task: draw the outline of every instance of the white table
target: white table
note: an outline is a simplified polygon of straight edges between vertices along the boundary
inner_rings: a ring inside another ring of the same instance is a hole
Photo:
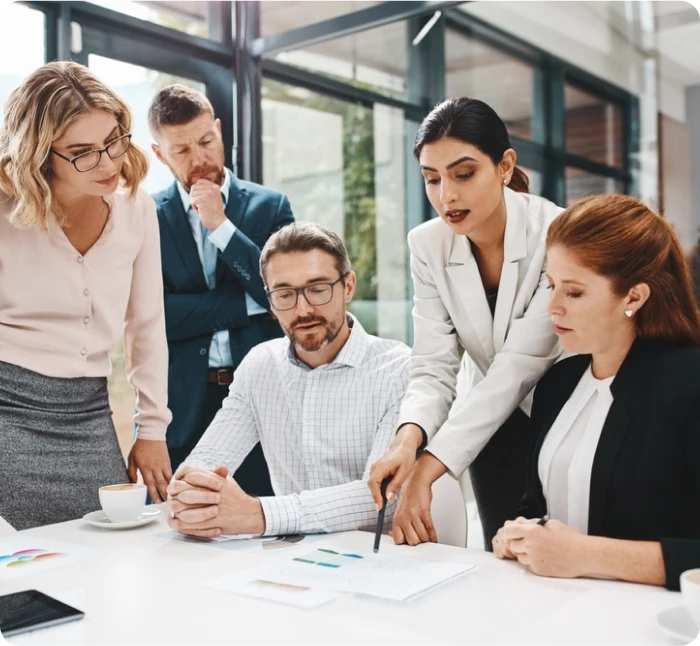
[[[13,644],[61,644],[97,646],[103,644],[586,644],[677,644],[657,627],[655,619],[658,612],[682,603],[680,594],[654,587],[599,580],[559,580],[532,576],[517,563],[498,560],[490,553],[431,544],[415,547],[397,546],[385,535],[380,553],[473,563],[479,567],[405,604],[364,597],[346,596],[311,611],[213,590],[204,586],[227,573],[247,568],[279,551],[243,552],[164,539],[156,535],[169,531],[164,514],[156,521],[140,528],[113,532],[91,526],[80,520],[25,531],[33,535],[105,549],[101,555],[30,574],[2,583],[2,593],[35,588],[82,608],[86,612],[84,620],[11,638]],[[342,549],[370,551],[373,536],[363,531],[332,535]],[[310,548],[302,543],[286,550]]]

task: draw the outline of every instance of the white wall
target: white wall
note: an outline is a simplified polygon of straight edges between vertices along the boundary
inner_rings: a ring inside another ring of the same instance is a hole
[[[690,132],[686,125],[667,117],[661,117],[661,168],[662,204],[664,216],[674,228],[685,250],[689,250],[695,242],[698,236],[692,224],[691,188],[690,151]]]

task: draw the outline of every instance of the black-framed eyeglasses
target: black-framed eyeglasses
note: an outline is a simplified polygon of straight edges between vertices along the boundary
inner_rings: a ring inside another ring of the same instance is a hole
[[[332,300],[334,286],[348,275],[347,272],[334,282],[322,282],[296,288],[288,287],[278,289],[266,292],[271,305],[276,311],[287,311],[296,307],[298,300],[299,294],[302,294],[308,303],[313,306],[320,306],[328,303]]]
[[[73,164],[75,168],[78,172],[86,172],[95,168],[100,162],[102,154],[106,152],[111,159],[115,159],[125,154],[129,148],[132,135],[131,133],[127,133],[111,141],[103,149],[97,149],[81,153],[72,158],[67,157],[51,148],[50,151],[59,157]]]

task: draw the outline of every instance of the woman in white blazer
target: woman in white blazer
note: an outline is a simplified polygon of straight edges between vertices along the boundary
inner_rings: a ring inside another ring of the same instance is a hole
[[[402,487],[393,525],[394,542],[414,544],[437,540],[430,516],[431,484],[447,471],[458,478],[468,467],[482,523],[487,550],[496,531],[516,512],[524,490],[526,457],[531,441],[530,421],[531,390],[561,353],[546,307],[548,296],[544,265],[547,228],[562,209],[542,198],[528,194],[528,177],[515,165],[516,157],[504,123],[487,104],[471,98],[448,99],[434,108],[421,125],[413,149],[420,163],[427,195],[439,217],[414,228],[408,235],[414,291],[414,342],[410,381],[401,409],[398,432],[387,454],[372,467],[369,482],[376,504],[381,504],[380,483],[391,476],[386,495],[390,501]],[[457,375],[463,362],[465,383],[457,390]],[[419,449],[425,449],[416,462]]]

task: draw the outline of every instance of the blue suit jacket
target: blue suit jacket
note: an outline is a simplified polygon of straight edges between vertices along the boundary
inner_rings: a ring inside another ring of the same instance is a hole
[[[169,351],[168,400],[173,419],[167,431],[167,445],[174,448],[183,446],[193,435],[203,411],[206,393],[210,346],[214,332],[228,329],[234,369],[254,345],[283,335],[279,325],[273,318],[262,315],[248,318],[245,297],[246,290],[266,311],[269,307],[259,269],[260,251],[273,232],[294,221],[287,196],[261,186],[232,177],[226,215],[237,228],[225,250],[218,256],[216,288],[208,288],[194,238],[175,183],[165,190],[154,195],[159,220],[164,290],[166,329]]]

